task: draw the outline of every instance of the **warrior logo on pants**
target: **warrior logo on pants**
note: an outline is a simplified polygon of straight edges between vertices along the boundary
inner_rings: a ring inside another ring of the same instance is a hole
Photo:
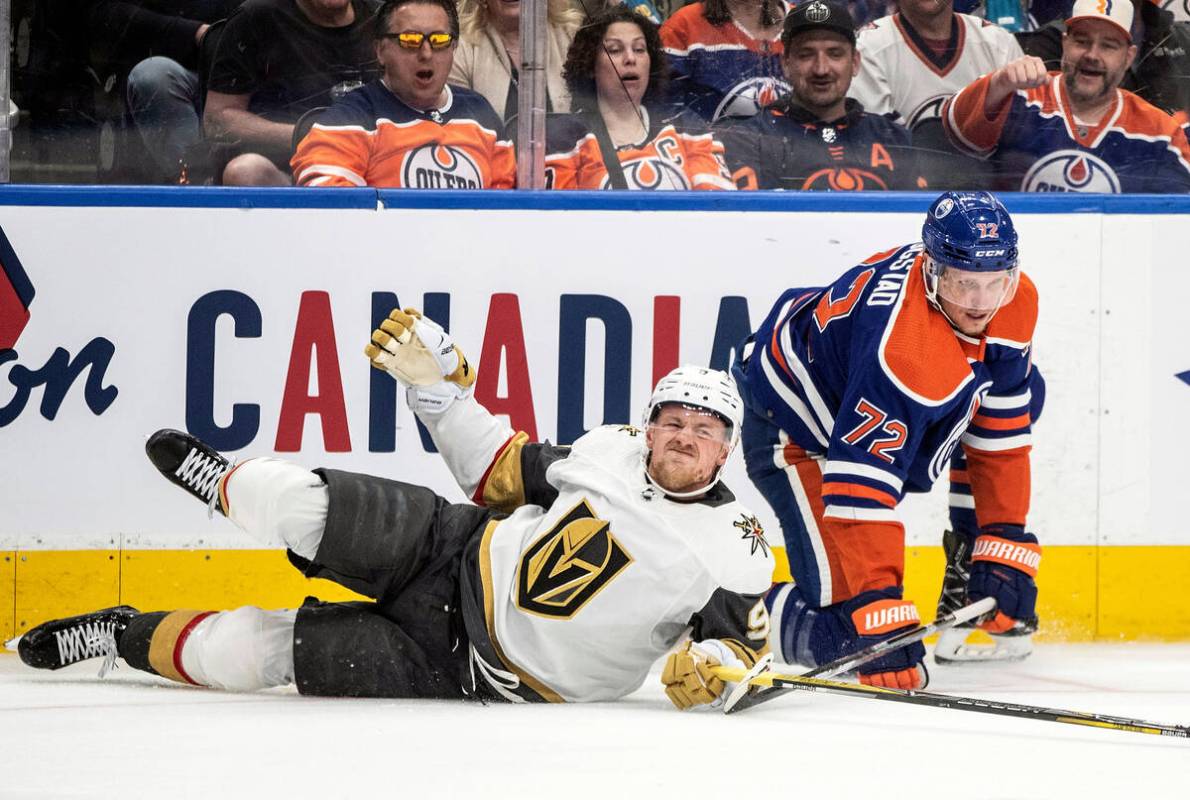
[[[611,533],[609,523],[598,518],[584,499],[533,544],[521,557],[517,585],[517,605],[529,613],[567,620],[576,614],[633,560]]]

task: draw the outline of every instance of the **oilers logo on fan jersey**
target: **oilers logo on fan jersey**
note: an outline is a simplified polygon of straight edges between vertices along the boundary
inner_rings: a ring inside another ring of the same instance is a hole
[[[780,39],[766,40],[754,38],[734,22],[713,25],[706,19],[704,3],[694,3],[677,10],[660,29],[661,37],[674,74],[670,86],[672,100],[709,121],[729,116],[750,116],[788,90],[780,62],[783,49]]]
[[[648,130],[642,144],[622,146],[615,151],[628,190],[734,190],[725,162],[723,146],[694,115],[684,112],[665,118],[657,108],[643,108],[642,119]],[[594,112],[551,115],[547,124],[546,181],[548,187],[559,189],[611,189],[613,185],[604,162],[604,157],[590,126],[602,124]]]
[[[629,190],[687,190],[691,188],[679,161],[675,162],[662,157],[645,156],[620,161]],[[609,179],[605,176],[601,189],[611,188]]]
[[[752,117],[761,109],[773,104],[781,97],[789,93],[793,89],[786,81],[773,77],[757,77],[746,80],[727,89],[723,98],[713,112],[712,120],[728,117]]]
[[[1190,0],[1160,0],[1160,6],[1164,9],[1171,12],[1176,20],[1183,21],[1190,21]]]
[[[855,191],[926,188],[926,181],[920,172],[918,158],[906,129],[885,116],[866,113],[854,99],[847,100],[843,117],[827,122],[822,121],[791,98],[767,107],[753,117],[721,120],[714,128],[715,135],[722,140],[732,177],[739,189],[763,189]]]
[[[404,157],[402,172],[402,185],[411,188],[449,189],[478,189],[483,187],[483,176],[475,160],[462,149],[449,145],[427,144],[409,151]]]
[[[1020,188],[1027,191],[1190,193],[1190,144],[1185,130],[1172,117],[1128,91],[1116,89],[1111,105],[1094,127],[1075,119],[1061,73],[1053,73],[1041,87],[1013,92],[990,116],[984,110],[992,76],[981,77],[954,96],[944,107],[943,122],[948,135],[959,148],[977,157],[993,159],[1002,174],[1022,176]]]
[[[1111,166],[1093,154],[1077,150],[1059,150],[1039,159],[1029,170],[1022,181],[1021,190],[1029,192],[1083,192],[1116,194],[1121,191],[1119,178]]]
[[[517,176],[512,142],[504,138],[503,125],[487,101],[475,92],[448,85],[445,90],[446,101],[442,107],[424,113],[403,103],[378,80],[347,94],[321,115],[290,160],[296,184],[312,186],[358,186],[441,189],[513,188]]]
[[[904,124],[911,131],[915,130],[921,124],[941,117],[942,109],[947,99],[951,96],[951,92],[931,96],[913,109],[908,115]]]

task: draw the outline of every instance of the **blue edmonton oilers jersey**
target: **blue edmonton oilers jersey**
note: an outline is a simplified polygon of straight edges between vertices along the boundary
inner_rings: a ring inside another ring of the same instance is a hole
[[[999,171],[1013,180],[1011,188],[1026,191],[1068,191],[1106,193],[1190,193],[1190,142],[1177,120],[1128,91],[1116,90],[1113,104],[1096,125],[1083,124],[1074,114],[1060,73],[1051,73],[1051,79],[1040,87],[1014,92],[990,117],[983,112],[991,75],[978,79],[947,101],[942,112],[944,126],[952,141],[963,150],[980,158],[993,158]]]
[[[673,14],[661,28],[661,36],[673,73],[670,84],[670,100],[711,122],[724,116],[747,117],[790,91],[781,66],[782,45],[779,39],[769,41],[755,39],[732,21],[716,26],[707,21],[702,2],[684,6]]]
[[[981,522],[1024,524],[1029,498],[1030,399],[1031,341],[1037,316],[1037,293],[1031,281],[1023,274],[1015,297],[995,314],[982,338],[963,335],[926,299],[921,243],[875,255],[827,287],[786,290],[755,334],[744,372],[751,410],[787,432],[790,444],[812,454],[824,454],[823,487],[824,519],[845,524],[900,524],[893,512],[906,491],[926,491],[944,471],[956,446],[964,446]]]

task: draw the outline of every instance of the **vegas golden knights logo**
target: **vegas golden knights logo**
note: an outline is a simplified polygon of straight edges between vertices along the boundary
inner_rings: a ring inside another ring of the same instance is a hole
[[[517,604],[522,610],[551,618],[569,619],[577,613],[633,560],[611,533],[609,522],[599,519],[584,499],[535,542],[521,557],[517,586]]]

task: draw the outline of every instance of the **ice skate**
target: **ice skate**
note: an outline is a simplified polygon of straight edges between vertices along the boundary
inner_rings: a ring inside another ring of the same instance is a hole
[[[225,513],[218,498],[218,482],[232,466],[229,460],[194,436],[174,429],[161,429],[152,435],[146,443],[145,450],[150,460],[163,476],[208,506],[209,511],[218,510]]]
[[[117,606],[77,616],[45,622],[33,628],[18,638],[5,643],[9,650],[15,649],[23,663],[33,668],[55,670],[93,658],[105,658],[105,663],[99,675],[104,674],[117,656],[119,640],[132,618],[141,613],[131,606]]]
[[[1037,619],[1028,621],[1017,621],[1011,630],[998,634],[990,634],[992,643],[967,642],[975,630],[970,624],[955,627],[940,633],[934,652],[934,661],[941,665],[988,662],[1020,661],[1032,653],[1032,633],[1037,629]],[[944,534],[943,543],[947,561],[942,589],[937,608],[938,618],[968,604],[967,587],[971,564],[971,542],[966,536],[947,530]]]

